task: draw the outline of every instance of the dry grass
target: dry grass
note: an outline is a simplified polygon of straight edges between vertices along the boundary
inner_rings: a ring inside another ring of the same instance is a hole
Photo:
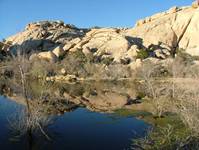
[[[181,118],[185,125],[197,136],[199,135],[199,86],[198,81],[199,77],[198,70],[198,66],[192,64],[192,62],[187,62],[183,59],[178,58],[168,65],[168,72],[170,72],[172,76],[168,81],[166,78],[162,78],[160,83],[156,75],[158,66],[149,64],[145,64],[139,71],[139,75],[143,80],[142,89],[148,98],[150,102],[154,108],[153,114],[159,117],[165,112],[169,111],[177,113]],[[166,80],[163,83],[162,80]]]
[[[143,66],[138,72],[139,77],[144,81],[141,86],[142,92],[144,92],[147,97],[144,98],[149,100],[153,107],[152,112],[154,116],[161,117],[163,113],[167,111],[168,104],[171,97],[171,92],[168,83],[162,83],[158,82],[158,81],[154,75],[157,74],[157,69],[159,72],[159,65],[152,65],[149,63],[148,63],[144,65]]]

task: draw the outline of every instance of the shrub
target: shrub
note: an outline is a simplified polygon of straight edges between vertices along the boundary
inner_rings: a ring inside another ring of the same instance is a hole
[[[106,57],[108,58],[103,58],[101,62],[102,63],[108,66],[109,65],[113,62],[114,58]]]
[[[177,49],[176,52],[177,55],[175,59],[177,60],[181,60],[184,64],[184,65],[188,65],[193,63],[194,59],[194,57],[187,53],[186,53],[184,49]]]
[[[137,59],[147,59],[145,58],[149,57],[149,52],[147,50],[141,49],[141,50],[137,52]]]
[[[86,74],[86,72],[84,68],[84,64],[87,62],[87,58],[86,57],[82,51],[78,51],[74,52],[69,52],[63,60],[62,60],[60,65],[64,67],[63,68],[67,71],[68,74],[73,74],[77,76],[85,76]]]
[[[77,51],[69,53],[69,57],[70,56],[76,60],[77,62],[82,63],[83,63],[87,62],[87,59],[84,53],[80,50]]]
[[[36,60],[38,61],[33,61],[31,65],[30,74],[32,77],[36,77],[36,78],[38,77],[43,78],[43,77],[45,78],[47,76],[51,76],[56,75],[57,70],[58,68],[56,64],[52,64],[48,62],[41,60]]]

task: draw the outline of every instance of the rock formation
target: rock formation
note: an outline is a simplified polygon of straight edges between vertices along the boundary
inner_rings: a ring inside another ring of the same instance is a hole
[[[199,56],[199,42],[198,38],[199,32],[199,13],[198,4],[194,3],[191,7],[184,7],[180,8],[174,7],[165,12],[159,13],[152,16],[144,19],[137,22],[135,27],[127,31],[127,34],[132,37],[136,37],[142,39],[142,44],[146,47],[148,48],[151,44],[158,45],[158,43],[162,43],[166,44],[166,45],[171,48],[165,48],[169,50],[174,50],[177,48],[181,48],[186,50],[186,52],[192,55],[196,55]],[[160,55],[160,51],[158,52],[159,54],[157,55]]]
[[[111,58],[115,63],[135,64],[137,57],[141,50],[143,51],[147,51],[149,57],[154,57],[160,59],[165,59],[175,54],[176,48],[185,49],[188,54],[195,56],[199,56],[199,42],[198,38],[199,32],[199,14],[198,3],[193,3],[191,6],[179,8],[177,7],[173,7],[167,11],[148,17],[137,22],[134,28],[127,29],[113,28],[102,28],[80,29],[72,25],[66,24],[61,21],[44,21],[28,24],[25,29],[25,30],[17,34],[6,39],[6,41],[11,41],[13,45],[9,48],[10,52],[15,53],[19,51],[23,53],[30,54],[35,53],[30,58],[36,57],[42,59],[47,59],[53,62],[57,62],[58,58],[64,56],[69,51],[73,52],[79,50],[80,50],[86,55],[91,54],[103,58]]]

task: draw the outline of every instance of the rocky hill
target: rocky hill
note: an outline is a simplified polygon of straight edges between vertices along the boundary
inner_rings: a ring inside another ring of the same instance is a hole
[[[152,16],[144,19],[137,22],[135,28],[131,29],[128,31],[128,35],[132,36],[133,37],[139,37],[142,41],[144,46],[147,47],[152,44],[156,45],[160,42],[165,44],[170,47],[171,50],[175,50],[177,48],[181,48],[186,50],[189,54],[194,55],[199,55],[199,42],[198,38],[199,32],[199,10],[197,5],[193,4],[192,7],[181,7],[183,8],[174,7],[165,12],[159,13]]]
[[[199,33],[199,10],[198,5],[194,3],[192,6],[184,7],[180,8],[174,7],[165,12],[159,13],[141,20],[136,23],[135,27],[131,28],[100,28],[80,29],[72,25],[66,24],[61,21],[44,21],[28,24],[23,32],[21,32],[6,39],[5,44],[11,41],[12,45],[6,50],[14,54],[19,53],[25,53],[29,55],[30,59],[38,58],[45,59],[55,62],[61,57],[70,51],[72,52],[80,50],[86,55],[93,55],[102,58],[108,58],[113,59],[114,62],[119,63],[128,64],[136,62],[136,59],[144,59],[150,57],[161,59],[166,59],[167,57],[174,56],[177,49],[185,49],[186,52],[194,56],[199,56],[199,41],[198,37]]]

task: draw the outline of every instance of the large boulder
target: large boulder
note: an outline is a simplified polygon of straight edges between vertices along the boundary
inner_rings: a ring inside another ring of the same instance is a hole
[[[192,4],[193,9],[194,8],[198,8],[199,6],[199,4],[198,0],[196,2],[195,0]]]
[[[128,30],[126,33],[128,36],[140,38],[140,42],[147,48],[152,44],[157,45],[161,42],[169,46],[171,51],[176,49],[178,47],[184,49],[189,53],[193,55],[199,55],[198,49],[199,43],[198,37],[199,33],[199,9],[196,9],[192,7],[184,7],[180,8],[174,7],[168,10],[168,11],[156,14],[150,17],[148,17],[137,22],[136,26],[133,28]]]
[[[44,60],[54,63],[58,60],[58,58],[53,52],[49,51],[47,52],[41,52],[37,54],[32,54],[29,59],[29,60],[33,60],[38,59]]]
[[[130,63],[129,66],[132,70],[135,70],[141,67],[142,65],[142,60],[140,59],[136,59],[135,61]]]
[[[72,25],[66,24],[65,24],[61,21],[42,21],[33,23],[27,25],[24,31],[18,33],[6,39],[6,41],[12,41],[13,45],[13,52],[17,49],[23,49],[23,51],[28,53],[31,51],[37,50],[42,51],[47,49],[48,50],[53,50],[53,48],[60,45],[61,44],[65,44],[69,42],[75,38],[82,37],[84,36],[87,31],[83,29],[79,29]]]
[[[132,45],[128,51],[127,52],[125,57],[128,58],[133,59],[137,57],[139,51],[140,51],[137,45]]]
[[[119,62],[128,50],[130,48],[130,44],[128,40],[124,36],[119,33],[118,29],[106,28],[103,28],[99,29],[93,29],[89,32],[87,33],[85,38],[77,45],[74,47],[76,48],[85,50],[82,52],[88,53],[88,49],[90,49],[96,56],[111,55],[115,62]]]
[[[194,56],[199,56],[199,9],[196,9],[193,14],[181,39],[179,42],[179,47],[185,49],[187,53],[188,53]]]
[[[65,52],[62,46],[59,46],[57,47],[52,51],[58,58],[64,56]]]

